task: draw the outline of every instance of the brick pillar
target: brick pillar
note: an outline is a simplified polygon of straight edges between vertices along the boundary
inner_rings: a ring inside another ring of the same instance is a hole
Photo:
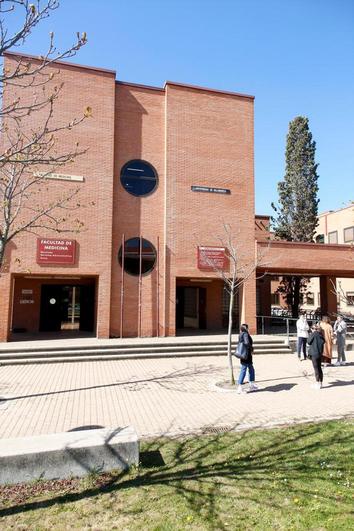
[[[11,275],[8,273],[0,273],[0,341],[8,341],[9,337],[9,331],[11,315],[12,306],[11,301]]]
[[[259,299],[257,311],[257,315],[267,316],[271,316],[271,276],[267,275],[257,280],[257,284],[259,292]]]
[[[328,276],[320,276],[320,293],[321,311],[322,315],[326,314],[333,318],[337,313],[337,296],[335,292],[336,286],[336,277]]]
[[[240,324],[245,323],[249,324],[249,330],[251,334],[257,334],[256,313],[256,276],[254,272],[249,279],[243,284],[240,290]]]
[[[110,305],[111,291],[110,276],[107,274],[99,276],[101,277],[98,280],[98,286],[96,286],[96,292],[97,300],[96,304],[97,314],[97,325],[96,330],[97,338],[105,339],[110,337]]]

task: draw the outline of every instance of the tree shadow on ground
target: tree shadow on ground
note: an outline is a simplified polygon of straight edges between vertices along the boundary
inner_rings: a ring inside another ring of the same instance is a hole
[[[330,387],[347,386],[354,385],[354,380],[347,381],[343,380],[336,380],[335,382],[331,382],[325,385],[325,387],[329,388]]]
[[[107,494],[122,493],[128,489],[143,489],[140,494],[146,496],[147,487],[166,486],[168,498],[177,495],[187,503],[190,512],[207,523],[214,529],[226,529],[220,517],[219,508],[220,499],[227,493],[231,504],[241,501],[280,510],[283,498],[279,499],[279,482],[283,482],[284,496],[293,496],[307,498],[311,495],[311,482],[315,478],[317,482],[333,482],[333,489],[337,489],[336,478],[329,480],[328,469],[322,455],[332,456],[338,474],[348,473],[348,454],[337,452],[338,448],[353,447],[354,434],[351,430],[345,435],[338,424],[333,423],[333,427],[323,431],[317,424],[264,432],[247,431],[235,432],[236,425],[231,432],[199,437],[178,438],[172,441],[164,438],[160,438],[144,443],[139,469],[129,473],[116,473],[97,478],[97,483],[86,489],[81,483],[75,492],[55,494],[45,499],[17,504],[0,509],[0,517],[8,516],[50,507],[59,504],[66,504]],[[328,504],[328,494],[321,494],[321,487],[318,492],[319,503]],[[120,510],[125,515],[134,514],[134,510],[129,505]]]
[[[115,382],[107,384],[101,384],[83,387],[44,392],[13,396],[6,398],[2,398],[2,400],[11,401],[33,398],[37,398],[76,392],[117,387],[122,387],[132,391],[137,391],[142,389],[150,384],[156,384],[157,386],[171,390],[183,392],[190,389],[190,383],[195,380],[198,376],[213,375],[219,372],[219,368],[209,365],[205,366],[196,366],[178,369],[162,375],[139,379],[134,377],[128,380]]]
[[[288,391],[290,390],[298,384],[294,383],[285,383],[283,384],[277,384],[272,386],[268,386],[260,389],[258,389],[257,393],[260,392],[273,392]]]

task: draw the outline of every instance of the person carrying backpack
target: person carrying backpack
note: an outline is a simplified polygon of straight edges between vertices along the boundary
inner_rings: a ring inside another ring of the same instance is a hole
[[[241,368],[238,380],[237,394],[242,394],[243,392],[242,385],[248,369],[249,375],[249,391],[253,391],[259,389],[255,384],[255,372],[253,364],[253,359],[252,355],[253,349],[253,341],[251,336],[249,333],[247,324],[242,324],[240,328],[240,332],[236,354],[236,355],[240,360]]]

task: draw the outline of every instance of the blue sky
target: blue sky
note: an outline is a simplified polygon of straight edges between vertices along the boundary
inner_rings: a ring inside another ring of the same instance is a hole
[[[271,213],[270,203],[277,200],[277,182],[283,177],[286,134],[289,121],[297,115],[309,116],[310,127],[317,144],[317,160],[319,164],[320,211],[340,208],[354,197],[354,0],[84,0],[61,0],[59,9],[35,32],[22,49],[28,53],[40,54],[45,47],[49,30],[54,30],[59,47],[69,43],[76,31],[87,31],[89,42],[75,59],[79,63],[115,69],[119,80],[162,86],[166,79],[255,95],[255,149],[256,205],[257,213]]]

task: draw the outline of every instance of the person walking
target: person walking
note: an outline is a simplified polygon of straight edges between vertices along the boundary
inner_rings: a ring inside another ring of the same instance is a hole
[[[303,313],[301,313],[299,318],[296,323],[297,333],[297,352],[299,360],[301,360],[301,349],[303,353],[303,360],[307,359],[306,349],[306,345],[307,339],[309,335],[309,326],[306,319],[306,315]]]
[[[322,329],[319,324],[313,326],[312,331],[309,336],[307,342],[309,346],[309,357],[311,358],[315,374],[316,383],[311,386],[317,389],[321,389],[323,382],[323,373],[321,365],[321,361],[324,348],[325,341]]]
[[[248,356],[244,359],[240,359],[241,367],[238,382],[237,393],[242,394],[243,392],[242,385],[248,369],[249,375],[249,391],[253,391],[259,389],[255,384],[255,372],[253,364],[253,359],[252,355],[253,349],[253,341],[251,336],[249,333],[247,324],[242,324],[240,328],[239,344],[244,344]]]
[[[335,365],[345,365],[346,363],[345,349],[346,341],[347,326],[342,316],[338,315],[336,321],[334,325],[334,334],[336,338],[337,350],[337,361]]]
[[[333,329],[330,323],[330,318],[326,315],[324,315],[320,323],[320,326],[323,331],[325,342],[323,353],[323,360],[324,366],[331,366],[332,357],[333,351],[333,340],[334,336],[333,333]]]

